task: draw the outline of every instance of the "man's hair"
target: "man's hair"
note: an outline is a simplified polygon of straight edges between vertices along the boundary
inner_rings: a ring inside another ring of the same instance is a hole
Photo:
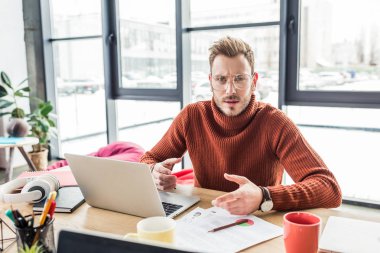
[[[243,54],[244,56],[248,61],[251,67],[252,75],[254,72],[254,53],[252,49],[249,44],[240,39],[229,37],[231,36],[227,36],[225,37],[220,39],[214,42],[212,46],[209,49],[210,54],[209,56],[210,72],[212,68],[212,65],[216,56],[220,54],[229,57],[234,57],[240,54]]]

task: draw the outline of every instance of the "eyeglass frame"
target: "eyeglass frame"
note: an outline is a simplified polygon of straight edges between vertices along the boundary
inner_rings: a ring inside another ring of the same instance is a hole
[[[248,83],[253,79],[256,73],[255,71],[252,75],[244,73],[233,75],[215,75],[218,76],[226,77],[226,85],[225,88],[221,89],[217,89],[213,86],[212,81],[216,81],[214,77],[214,74],[213,76],[211,72],[210,74],[210,78],[211,86],[214,90],[219,91],[227,90],[228,85],[227,84],[230,83],[229,80],[232,76],[233,77],[232,82],[233,87],[238,90],[243,90],[250,86],[248,86],[243,88],[236,87],[235,80],[236,76],[243,75],[249,76],[250,80],[251,79]]]

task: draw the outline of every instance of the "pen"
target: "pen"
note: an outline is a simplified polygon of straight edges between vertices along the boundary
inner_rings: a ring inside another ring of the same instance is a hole
[[[48,212],[49,212],[52,201],[54,201],[56,197],[57,193],[56,191],[51,191],[53,192],[50,192],[49,196],[45,203],[43,211],[40,218],[40,226],[43,225],[46,219]]]
[[[215,228],[207,232],[214,232],[228,228],[234,226],[239,225],[245,223],[249,222],[248,221],[248,219],[242,219],[237,221],[233,223],[232,223],[222,226]]]
[[[35,215],[34,211],[32,211],[31,225],[32,229],[34,227],[34,223]]]
[[[10,219],[15,223],[16,222],[15,219],[14,214],[13,216],[12,210],[9,209],[5,211],[6,216]]]
[[[20,220],[20,224],[26,224],[26,221],[24,217],[18,210],[19,209],[16,209],[14,210],[15,214],[15,218],[18,220]]]
[[[27,223],[25,219],[17,209],[13,210],[13,208],[11,211],[13,215],[14,219],[14,224],[15,222],[16,227],[22,228],[27,226]]]

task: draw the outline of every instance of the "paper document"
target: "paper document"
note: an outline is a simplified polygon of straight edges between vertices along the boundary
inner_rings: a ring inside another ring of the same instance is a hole
[[[321,252],[344,252],[355,253],[353,252],[367,253],[380,252],[380,223],[367,221],[341,217],[330,216],[324,229],[319,246]]]
[[[176,243],[178,246],[191,249],[195,251],[204,252],[236,252],[244,249],[259,243],[279,236],[283,234],[283,230],[281,227],[274,225],[252,215],[244,216],[240,216],[232,215],[223,209],[214,207],[208,209],[196,208],[186,215],[177,221],[176,236]],[[248,219],[247,223],[234,226],[215,232],[207,232],[213,229],[228,224],[236,222],[241,219]]]

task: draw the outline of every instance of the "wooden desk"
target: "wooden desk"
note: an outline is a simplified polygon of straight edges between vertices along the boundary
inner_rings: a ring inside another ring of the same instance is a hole
[[[27,163],[31,171],[36,171],[36,169],[34,165],[28,156],[26,152],[23,147],[27,145],[33,145],[39,143],[39,142],[38,138],[32,137],[23,137],[23,139],[22,140],[18,142],[13,144],[8,144],[0,143],[0,148],[9,148],[10,150],[8,163],[8,167],[6,168],[5,175],[5,182],[7,182],[12,179],[13,175],[13,165],[14,149],[17,147],[23,156]]]
[[[129,232],[136,232],[136,223],[142,219],[142,218],[95,208],[91,207],[85,203],[72,214],[56,214],[54,226],[55,230],[55,239],[57,239],[59,229],[68,228],[82,230],[88,230],[97,231],[114,234],[122,236]],[[329,216],[338,216],[380,222],[380,216],[378,210],[368,208],[345,205],[334,209],[315,209],[305,210],[321,217],[323,221],[323,228]],[[207,208],[211,207],[210,202],[216,197],[224,193],[222,192],[186,186],[178,186],[177,191],[189,195],[191,194],[199,196],[202,200],[196,206]],[[283,236],[276,238],[251,247],[242,252],[285,252],[283,242]],[[256,211],[255,215],[271,223],[282,226],[282,219],[285,212],[273,212],[264,214]],[[21,210],[24,215],[31,213],[31,205],[23,204],[13,204],[13,207]],[[5,218],[4,211],[11,206],[8,204],[2,204],[0,217],[4,219],[8,224],[12,224],[9,219]],[[16,244],[14,244],[6,252],[17,252]]]

